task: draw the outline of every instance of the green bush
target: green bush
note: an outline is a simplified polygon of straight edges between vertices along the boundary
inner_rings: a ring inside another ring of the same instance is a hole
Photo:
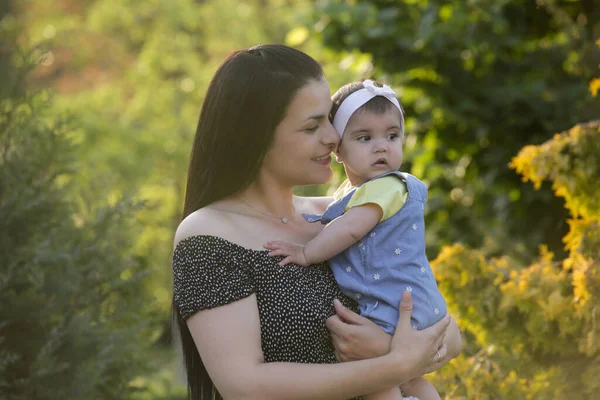
[[[444,248],[432,265],[451,310],[466,335],[465,354],[451,363],[453,367],[442,370],[436,377],[437,385],[452,399],[516,398],[521,399],[595,399],[600,389],[600,384],[596,378],[600,372],[600,326],[597,322],[597,310],[600,298],[600,206],[595,187],[600,171],[600,121],[577,125],[542,144],[523,148],[510,165],[538,188],[543,180],[550,180],[556,195],[564,198],[571,217],[567,222],[571,229],[563,239],[567,256],[561,259],[542,245],[538,259],[526,267],[507,256],[490,258],[481,250],[473,250],[458,244]]]
[[[592,0],[572,1],[490,0],[451,2],[444,0],[379,1],[375,0],[324,0],[316,14],[323,44],[336,49],[356,49],[372,55],[373,65],[372,75],[390,82],[397,90],[407,115],[405,168],[430,184],[427,220],[428,232],[428,250],[433,254],[444,244],[459,242],[478,247],[484,244],[496,254],[511,254],[528,263],[535,255],[535,250],[542,242],[559,255],[563,255],[561,238],[569,229],[565,221],[568,216],[561,199],[552,195],[549,184],[538,190],[522,182],[508,166],[511,158],[525,145],[543,143],[555,133],[598,117],[600,98],[591,97],[586,83],[598,74],[598,49],[595,43],[600,31],[600,7]]]
[[[0,104],[0,399],[123,399],[142,389],[131,384],[134,378],[148,371],[148,361],[145,356],[151,337],[146,328],[152,318],[144,311],[143,280],[147,268],[132,256],[131,248],[136,234],[133,224],[137,204],[124,200],[111,205],[99,204],[93,197],[93,189],[78,187],[77,164],[73,156],[75,148],[70,136],[76,126],[75,121],[54,115],[49,97],[40,93],[27,93],[22,90],[21,68],[12,71],[14,80],[2,80]],[[26,65],[21,57],[18,63]]]

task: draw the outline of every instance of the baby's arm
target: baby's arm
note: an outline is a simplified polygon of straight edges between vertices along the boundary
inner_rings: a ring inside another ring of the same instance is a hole
[[[368,203],[360,206],[353,207],[343,215],[326,225],[322,232],[304,246],[300,244],[280,241],[271,241],[265,244],[265,248],[271,250],[270,256],[286,256],[279,264],[284,265],[291,263],[306,266],[325,261],[338,254],[358,241],[378,224],[383,214],[381,207],[373,203]]]

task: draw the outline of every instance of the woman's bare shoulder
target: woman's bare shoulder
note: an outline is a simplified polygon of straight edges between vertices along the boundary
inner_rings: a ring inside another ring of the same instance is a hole
[[[333,197],[324,196],[314,197],[309,197],[295,196],[295,201],[302,213],[311,214],[323,214],[329,204],[333,201]]]
[[[174,246],[176,246],[180,241],[189,237],[202,235],[217,236],[227,236],[228,228],[230,225],[230,219],[226,213],[209,206],[200,209],[187,216],[179,225],[176,231],[174,239]]]

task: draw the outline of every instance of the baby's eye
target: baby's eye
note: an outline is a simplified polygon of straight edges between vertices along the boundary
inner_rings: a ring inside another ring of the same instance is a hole
[[[388,136],[388,139],[391,140],[395,140],[399,138],[400,138],[400,134],[395,132],[394,133],[390,133]]]
[[[367,142],[371,140],[370,136],[366,135],[362,135],[364,136],[360,136],[356,139],[360,142]]]

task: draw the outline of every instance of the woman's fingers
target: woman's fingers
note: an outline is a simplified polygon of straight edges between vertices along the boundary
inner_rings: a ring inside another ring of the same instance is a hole
[[[436,355],[436,359],[433,361],[436,361],[438,364],[445,360],[447,356],[448,350],[448,348],[446,344],[444,344],[437,350]]]
[[[335,358],[336,356],[337,361],[342,362],[342,360],[339,353],[337,349],[335,349],[334,352]]]
[[[333,315],[326,320],[326,326],[332,334],[334,334],[339,337],[342,338],[344,337],[344,332],[347,325],[340,319],[338,315]]]
[[[439,368],[444,365],[448,352],[447,347],[444,343],[444,338],[446,330],[450,322],[449,314],[431,326],[419,331],[412,328],[411,319],[411,314],[413,309],[412,296],[410,292],[404,292],[399,306],[400,314],[396,331],[392,340],[392,351],[396,350],[403,354],[405,357],[420,360],[417,364],[421,365],[414,371],[416,376],[431,372]]]
[[[349,361],[349,359],[346,354],[347,348],[346,340],[342,333],[343,329],[348,326],[343,322],[340,319],[336,314],[326,320],[326,325],[330,332],[337,360],[342,362]]]
[[[348,361],[348,360],[344,352],[344,348],[343,341],[339,336],[332,332],[330,332],[334,348],[335,355],[337,360],[341,362],[343,362]]]
[[[433,372],[437,370],[446,362],[447,352],[447,347],[448,346],[444,345],[436,351],[439,352],[439,357],[435,352],[430,359],[428,363],[423,370],[423,374],[427,374]]]
[[[446,334],[445,331],[442,334],[437,336],[434,342],[434,343],[435,348],[439,348],[446,343],[444,343],[444,342]]]
[[[437,348],[441,347],[444,341],[448,327],[451,321],[451,317],[448,314],[431,327],[435,329],[433,333],[435,338],[434,342]]]
[[[405,291],[402,295],[401,300],[399,307],[400,314],[399,312],[398,326],[411,326],[411,317],[413,308],[412,301],[412,296],[409,291]]]
[[[333,303],[336,313],[343,322],[354,325],[358,325],[362,323],[364,318],[359,315],[351,310],[347,308],[336,298]]]
[[[448,313],[447,315],[433,325],[424,329],[421,331],[429,336],[433,345],[437,349],[441,347],[444,342],[447,330],[451,321],[451,318]]]

